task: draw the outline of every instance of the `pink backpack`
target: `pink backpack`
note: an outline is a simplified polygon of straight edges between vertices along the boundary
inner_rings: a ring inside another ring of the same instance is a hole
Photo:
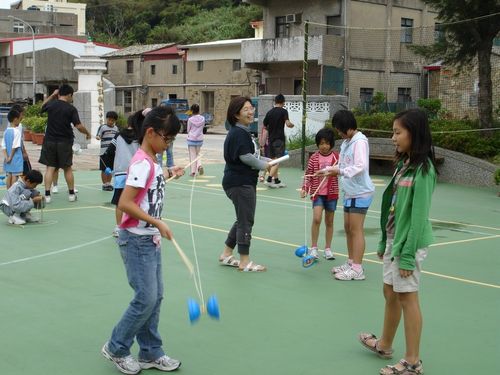
[[[151,185],[153,181],[155,176],[155,172],[154,163],[151,157],[145,152],[140,148],[139,148],[131,160],[130,165],[138,161],[145,160],[149,161],[150,167],[150,174],[147,182],[145,186],[135,197],[134,201],[138,206],[140,203],[143,199]],[[124,213],[120,227],[123,229],[133,227],[137,227],[139,223],[139,220]]]

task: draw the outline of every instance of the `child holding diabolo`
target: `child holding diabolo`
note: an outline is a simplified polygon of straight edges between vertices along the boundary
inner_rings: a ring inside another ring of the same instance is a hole
[[[309,159],[304,179],[304,183],[301,190],[301,197],[304,198],[309,194],[313,203],[313,219],[311,227],[311,237],[312,245],[308,254],[319,260],[318,245],[319,230],[323,214],[325,210],[325,248],[324,255],[325,259],[330,260],[335,259],[331,249],[331,244],[333,236],[333,228],[334,214],[336,209],[339,191],[338,186],[338,178],[335,176],[315,176],[315,173],[328,167],[336,165],[339,159],[339,154],[333,150],[335,142],[333,129],[329,128],[324,128],[319,130],[315,137],[316,144],[319,150],[312,155]]]
[[[436,183],[436,173],[431,135],[427,117],[423,110],[411,109],[397,114],[394,121],[392,139],[396,147],[396,169],[392,179],[383,194],[380,220],[382,235],[378,250],[378,257],[383,260],[383,291],[385,299],[385,311],[382,335],[380,339],[369,333],[360,334],[359,339],[363,345],[383,358],[392,358],[392,346],[402,313],[404,318],[404,325],[406,341],[406,352],[404,358],[394,365],[385,366],[380,370],[380,374],[423,374],[423,368],[419,353],[422,319],[418,295],[419,284],[423,261],[427,254],[428,247],[433,241],[432,228],[429,218],[432,194]]]
[[[108,147],[111,143],[119,131],[116,125],[118,118],[118,114],[114,111],[110,111],[106,113],[106,124],[101,125],[98,129],[96,137],[97,140],[100,140],[100,150],[99,167],[101,171],[102,190],[107,191],[113,191],[113,187],[111,183],[112,175],[111,173],[107,173],[106,169],[113,170],[113,159],[106,158],[105,154]]]
[[[346,235],[348,258],[345,264],[331,268],[336,280],[364,280],[365,276],[362,264],[365,249],[364,222],[367,212],[372,201],[375,188],[369,176],[369,147],[368,140],[364,134],[358,130],[356,120],[352,112],[345,110],[340,110],[333,115],[332,123],[344,140],[341,145],[340,152],[340,159],[338,165],[328,169],[327,173],[317,172],[321,174],[340,176],[342,189],[344,193],[343,205],[344,209],[344,227]]]
[[[161,218],[165,188],[165,180],[161,166],[157,163],[156,154],[162,153],[175,138],[180,129],[180,123],[171,107],[160,106],[151,110],[145,117],[139,142],[141,146],[131,160],[125,187],[119,201],[118,208],[124,212],[117,241],[121,252],[130,286],[134,289],[135,295],[119,322],[114,328],[109,341],[105,343],[101,351],[104,357],[112,361],[119,371],[128,374],[137,374],[143,369],[154,368],[163,371],[172,371],[178,368],[181,362],[166,355],[162,347],[162,342],[158,327],[161,302],[163,298],[163,284],[161,258],[161,238],[173,239],[173,235],[169,227]],[[140,349],[137,361],[131,354],[130,350],[135,338]]]
[[[41,173],[37,170],[31,170],[18,180],[8,189],[0,203],[0,209],[8,218],[9,223],[16,225],[22,225],[28,222],[37,222],[38,218],[32,216],[30,212],[34,207],[40,208],[44,204],[43,197],[38,190],[35,189],[38,184],[42,183],[43,177]]]

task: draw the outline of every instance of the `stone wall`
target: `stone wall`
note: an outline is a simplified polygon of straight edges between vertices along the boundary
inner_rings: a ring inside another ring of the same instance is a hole
[[[435,148],[436,156],[444,158],[444,162],[438,166],[438,181],[441,182],[472,186],[484,187],[486,186],[491,187],[495,186],[494,179],[494,173],[497,168],[495,165],[480,159],[456,152],[438,147]],[[369,138],[370,146],[370,153],[375,154],[383,154],[390,155],[394,153],[394,146],[391,140],[386,138]],[[375,175],[391,175],[393,171],[392,161],[376,161],[370,160],[370,174]],[[289,152],[290,160],[283,164],[283,167],[290,167],[301,168],[301,150],[293,150]],[[310,151],[316,151],[317,147],[315,145],[306,147],[306,164]],[[342,140],[338,140],[334,148],[339,151]]]

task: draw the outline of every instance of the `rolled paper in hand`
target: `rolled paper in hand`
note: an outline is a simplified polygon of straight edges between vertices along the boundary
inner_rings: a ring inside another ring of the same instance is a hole
[[[269,162],[269,165],[272,166],[287,160],[291,157],[288,154],[273,160]]]

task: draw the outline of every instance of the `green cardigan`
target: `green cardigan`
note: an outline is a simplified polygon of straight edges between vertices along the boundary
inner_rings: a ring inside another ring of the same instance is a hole
[[[395,230],[392,251],[392,257],[400,257],[400,269],[415,270],[415,254],[418,249],[428,247],[433,241],[432,228],[429,218],[432,194],[436,183],[436,172],[430,160],[429,171],[424,175],[421,165],[416,168],[410,167],[399,180],[397,190],[395,217]],[[385,250],[387,237],[386,230],[393,192],[393,186],[396,172],[383,194],[380,221],[382,233],[382,238],[379,243],[378,254],[383,254]],[[400,162],[397,167],[396,173],[402,168],[404,162]]]

